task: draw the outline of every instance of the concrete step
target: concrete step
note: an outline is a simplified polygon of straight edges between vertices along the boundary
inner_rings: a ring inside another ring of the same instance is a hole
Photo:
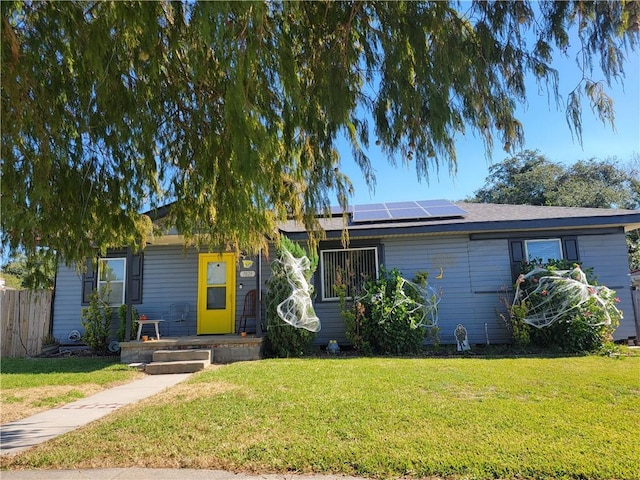
[[[158,350],[152,353],[152,362],[191,361],[195,361],[195,360],[211,362],[211,349],[186,349],[184,350]]]
[[[146,365],[145,369],[145,373],[152,375],[163,374],[192,373],[200,371],[204,369],[206,365],[210,363],[209,361],[201,360],[194,360],[190,361],[180,361],[158,362],[153,362]]]

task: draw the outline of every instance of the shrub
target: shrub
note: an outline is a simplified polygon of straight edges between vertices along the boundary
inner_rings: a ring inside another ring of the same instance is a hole
[[[340,300],[341,314],[345,321],[347,337],[356,349],[366,354],[391,354],[398,355],[419,353],[429,332],[423,323],[425,310],[419,305],[428,300],[420,297],[419,293],[405,281],[397,269],[389,271],[382,269],[379,280],[371,279],[366,282],[363,290],[367,293],[358,297],[348,306],[346,296],[346,288],[341,284],[336,285]],[[418,274],[414,280],[419,286],[426,287],[427,279],[426,274]],[[434,341],[437,345],[437,329],[434,325],[431,332]],[[437,302],[433,302],[433,309],[437,308]]]
[[[118,308],[119,326],[117,333],[117,337],[119,342],[125,341],[126,330],[127,304],[123,304]],[[132,323],[130,333],[130,338],[127,340],[132,340],[136,339],[138,326],[139,314],[134,306],[132,306]]]
[[[360,302],[352,299],[347,299],[347,285],[344,281],[344,276],[339,269],[337,275],[337,282],[333,287],[338,296],[340,310],[340,314],[345,323],[345,335],[355,350],[363,354],[368,355],[372,353],[372,349],[368,342],[364,340],[363,333],[365,319],[364,315],[365,311],[364,305]]]
[[[310,261],[310,268],[304,272],[304,278],[308,282],[315,272],[318,262],[318,257],[314,254],[307,255],[304,249],[298,244],[283,236],[277,250],[278,257],[271,265],[272,275],[267,282],[266,309],[267,332],[265,346],[266,355],[278,357],[300,357],[309,351],[317,334],[303,328],[297,328],[282,320],[278,314],[277,306],[290,297],[293,290],[288,278],[283,262],[286,250],[296,258],[302,258],[306,256]]]
[[[579,264],[571,264],[562,260],[543,264],[539,262],[528,262],[523,264],[517,285],[520,296],[512,305],[508,305],[507,325],[511,330],[514,343],[522,345],[531,344],[550,349],[573,353],[597,351],[611,340],[613,331],[618,324],[621,314],[615,306],[616,301],[615,292],[604,287],[598,287],[592,269],[581,270]],[[541,312],[548,312],[559,317],[554,322],[543,326],[533,326],[525,322],[525,319]],[[567,278],[558,280],[559,287],[552,293],[539,288],[539,282],[549,276]],[[579,288],[570,280],[580,280]],[[588,294],[585,301],[585,290]]]
[[[112,310],[107,301],[109,294],[108,289],[104,289],[101,294],[96,289],[90,294],[88,307],[83,309],[81,323],[85,330],[82,340],[94,353],[101,354],[106,354],[108,350],[109,336],[112,314]]]

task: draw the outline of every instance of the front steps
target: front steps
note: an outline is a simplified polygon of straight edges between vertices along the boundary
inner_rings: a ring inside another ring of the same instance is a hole
[[[151,375],[158,374],[194,373],[203,370],[207,365],[211,364],[211,350],[207,349],[191,349],[189,350],[158,350],[153,352],[152,357],[152,361],[145,366],[144,372]]]
[[[211,364],[224,364],[242,361],[260,360],[262,356],[262,349],[263,337],[230,335],[204,335],[202,336],[178,337],[163,337],[159,340],[147,341],[132,341],[120,343],[120,359],[121,363],[138,365],[149,364],[154,361],[167,361],[153,358],[153,353],[157,351],[169,350],[173,351],[180,350],[206,350],[211,351]]]

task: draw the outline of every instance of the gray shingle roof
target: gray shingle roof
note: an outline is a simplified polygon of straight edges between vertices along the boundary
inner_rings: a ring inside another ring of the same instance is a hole
[[[350,236],[390,235],[420,233],[456,233],[499,232],[525,230],[623,227],[627,230],[640,228],[640,211],[635,210],[565,207],[493,204],[454,202],[458,206],[469,213],[464,217],[402,221],[390,221],[371,223],[354,223],[348,218],[347,225]],[[342,215],[329,218],[322,218],[320,222],[328,237],[338,236],[344,227],[344,221]],[[290,236],[303,236],[305,232],[304,226],[291,220],[281,225],[281,231]]]

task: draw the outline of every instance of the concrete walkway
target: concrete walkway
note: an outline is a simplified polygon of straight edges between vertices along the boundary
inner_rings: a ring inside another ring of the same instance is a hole
[[[191,374],[168,374],[166,375],[150,375],[138,380],[103,391],[83,399],[19,420],[1,425],[0,430],[0,455],[8,455],[20,452],[96,420],[124,406],[141,400],[158,393],[185,380]],[[8,472],[0,472],[0,478],[10,478],[5,476]]]

